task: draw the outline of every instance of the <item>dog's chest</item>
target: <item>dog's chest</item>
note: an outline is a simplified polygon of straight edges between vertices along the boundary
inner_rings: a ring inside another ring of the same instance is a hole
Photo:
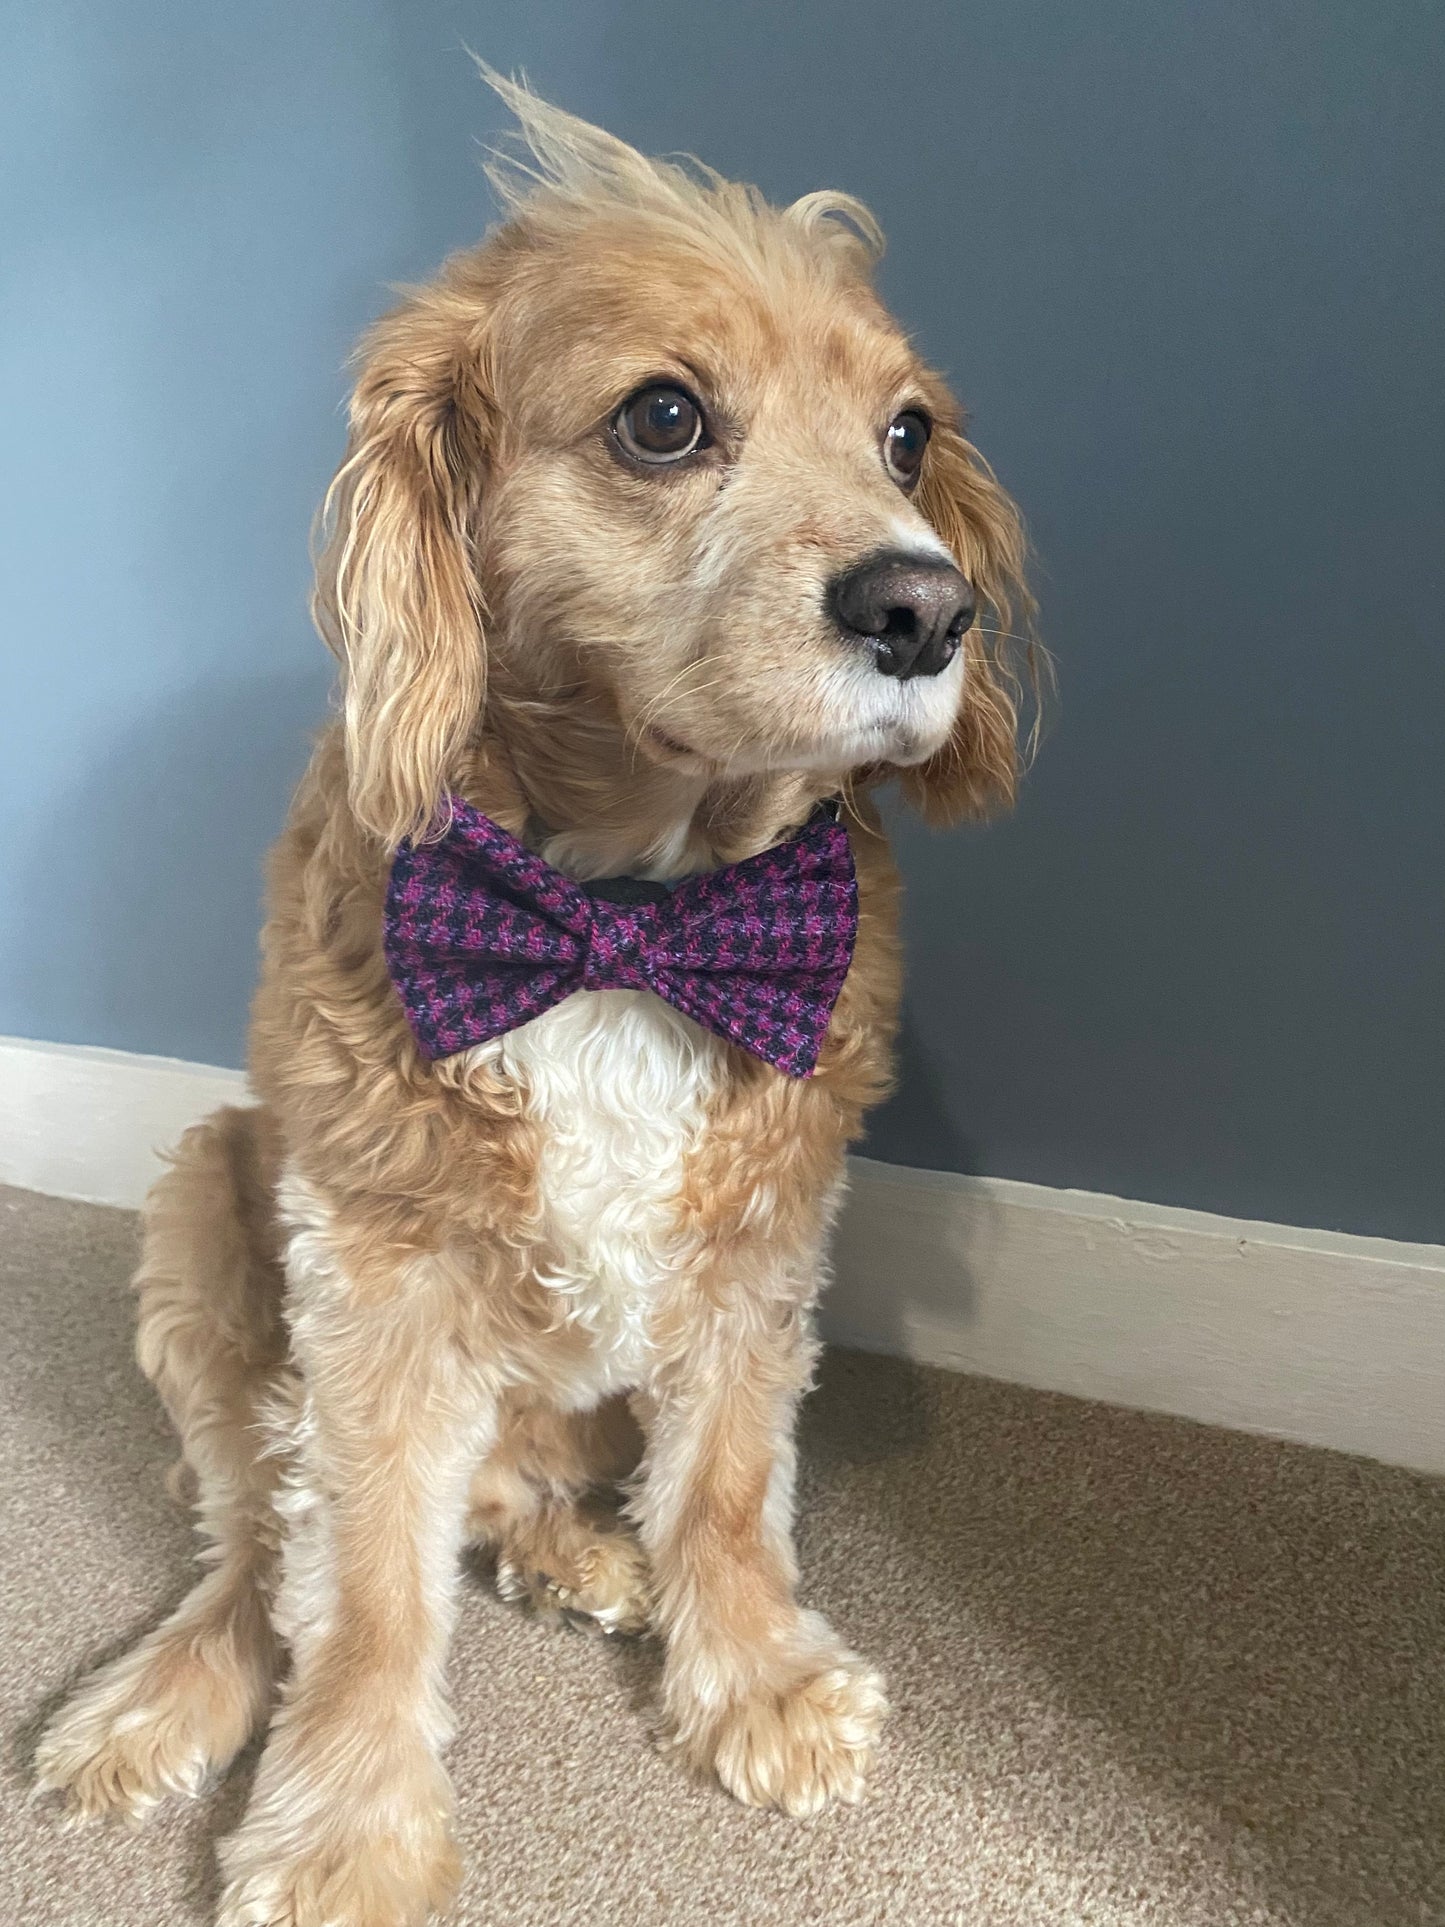
[[[661,1279],[688,1262],[687,1240],[677,1209],[684,1158],[703,1125],[718,1073],[719,1048],[712,1037],[649,992],[582,992],[500,1040],[499,1064],[520,1083],[542,1135],[538,1180],[544,1211],[544,1246],[537,1276],[554,1298],[558,1317],[591,1340],[574,1395],[581,1404],[640,1381],[647,1367],[650,1317]]]

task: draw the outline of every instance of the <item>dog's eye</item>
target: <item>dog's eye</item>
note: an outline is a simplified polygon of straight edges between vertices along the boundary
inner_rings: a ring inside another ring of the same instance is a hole
[[[624,403],[613,420],[613,432],[626,453],[641,464],[660,465],[678,461],[703,445],[705,424],[700,407],[684,389],[660,382],[638,391]]]
[[[896,416],[887,429],[884,445],[885,460],[891,475],[903,487],[910,487],[917,479],[931,432],[931,424],[926,416],[917,410],[907,410]]]

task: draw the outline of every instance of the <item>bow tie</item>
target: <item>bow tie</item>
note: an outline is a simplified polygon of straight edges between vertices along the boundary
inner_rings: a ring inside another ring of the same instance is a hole
[[[668,885],[624,877],[581,885],[538,857],[516,838],[459,798],[450,799],[451,825],[436,841],[403,844],[393,862],[386,898],[384,944],[388,969],[424,1056],[440,1059],[512,1030],[581,990],[648,989],[700,1024],[794,1077],[810,1076],[851,960],[858,927],[857,889],[850,843],[833,801],[784,842],[748,859]]]

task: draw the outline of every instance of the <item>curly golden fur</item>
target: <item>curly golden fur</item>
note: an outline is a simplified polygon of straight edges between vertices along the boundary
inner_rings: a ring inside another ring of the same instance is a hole
[[[886,1085],[898,994],[897,880],[870,791],[893,777],[923,813],[942,822],[1010,801],[1017,773],[1014,685],[1003,660],[1011,608],[1026,604],[1017,514],[963,434],[953,401],[883,309],[869,282],[879,231],[857,202],[818,193],[782,210],[704,170],[655,162],[492,76],[524,126],[532,160],[496,167],[506,220],[375,326],[360,349],[348,451],[326,501],[316,600],[318,625],[343,664],[344,715],[322,735],[274,859],[250,1058],[257,1108],[223,1112],[190,1132],[149,1200],[139,1290],[140,1357],[176,1422],[209,1549],[207,1575],[172,1617],[62,1712],[41,1747],[39,1777],[85,1812],[137,1814],[221,1771],[269,1713],[270,1732],[245,1821],[223,1849],[225,1927],[400,1927],[445,1904],[455,1884],[442,1667],[462,1545],[491,1543],[504,1590],[661,1637],[667,1743],[742,1799],[801,1814],[857,1795],[885,1708],[879,1677],[796,1599],[790,1528],[793,1415],[813,1362],[812,1314],[848,1143]],[[815,1076],[790,1080],[637,992],[584,993],[506,1038],[437,1064],[419,1056],[381,957],[381,903],[391,855],[402,838],[430,834],[455,792],[576,875],[682,875],[761,851],[841,791],[859,875],[860,937]],[[990,615],[941,674],[892,679],[845,647],[825,608],[825,584],[861,557],[898,546],[960,567]],[[628,466],[608,426],[629,394],[657,380],[682,384],[706,406],[712,439],[669,473]],[[934,424],[914,494],[887,471],[879,438],[905,408]],[[622,1487],[624,1512],[598,1510],[599,1490]],[[271,1714],[279,1651],[291,1661]]]

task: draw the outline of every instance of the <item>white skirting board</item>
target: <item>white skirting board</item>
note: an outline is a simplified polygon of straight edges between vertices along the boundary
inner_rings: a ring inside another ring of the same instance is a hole
[[[223,1103],[247,1102],[246,1079],[241,1071],[96,1047],[62,1045],[0,1037],[0,1182],[62,1197],[135,1209],[164,1167],[161,1156],[192,1123]]]
[[[1017,1182],[907,1169],[855,1158],[849,1202],[839,1230],[825,1327],[833,1340],[1044,1389],[1179,1415],[1445,1474],[1445,1248],[1282,1226]]]
[[[823,1330],[835,1341],[986,1376],[1345,1450],[1445,1474],[1445,1248],[1292,1228],[1003,1180],[910,1170],[856,1157],[835,1247],[835,1280],[824,1302]],[[246,1099],[240,1072],[115,1051],[0,1039],[0,1181],[62,1196],[134,1208],[161,1167],[158,1152],[215,1105]]]

